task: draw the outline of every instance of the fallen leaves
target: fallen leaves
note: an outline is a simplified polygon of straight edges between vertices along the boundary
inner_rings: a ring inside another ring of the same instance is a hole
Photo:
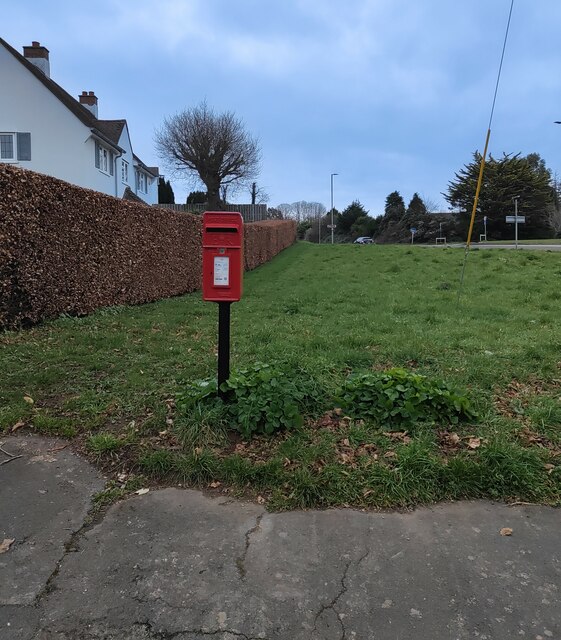
[[[467,448],[469,453],[473,453],[483,445],[487,440],[473,434],[461,437],[456,433],[451,433],[444,431],[438,433],[439,437],[440,445],[445,451],[452,452],[456,452],[464,447]]]
[[[403,431],[401,432],[383,432],[383,435],[395,441],[398,441],[404,444],[409,444],[412,440],[407,431]]]
[[[501,536],[512,536],[513,532],[513,530],[512,528],[504,527],[505,528],[501,528],[499,533],[500,533]]]
[[[2,542],[0,544],[0,554],[6,553],[10,548],[11,546],[15,541],[15,539],[4,538]]]
[[[13,425],[11,429],[11,432],[14,432],[21,428],[25,426],[26,423],[25,422],[20,420]]]
[[[24,395],[26,396],[23,396],[23,400],[27,403],[32,405],[34,402],[33,398],[28,395]]]
[[[136,491],[135,490],[135,494],[140,495],[138,496],[147,494],[150,490],[149,488],[142,488]]]
[[[480,447],[482,442],[481,438],[472,436],[471,435],[468,439],[467,444],[468,448],[474,450]]]

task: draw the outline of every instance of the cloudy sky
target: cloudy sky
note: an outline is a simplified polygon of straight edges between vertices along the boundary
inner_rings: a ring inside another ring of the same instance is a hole
[[[358,198],[374,216],[382,212],[386,195],[397,188],[408,202],[415,191],[445,210],[441,193],[455,173],[484,142],[510,4],[510,0],[184,0],[96,0],[29,0],[6,4],[2,10],[2,36],[17,49],[37,39],[50,50],[51,76],[73,95],[92,89],[99,98],[99,118],[127,118],[135,152],[148,164],[161,164],[154,150],[154,133],[165,117],[205,100],[217,110],[233,110],[261,141],[263,160],[259,183],[270,195],[270,205],[301,200],[319,201],[329,206],[331,172],[340,174],[335,178],[335,206],[341,209]],[[491,137],[492,154],[539,152],[552,170],[561,172],[561,127],[552,123],[561,119],[561,2],[557,0],[516,0]],[[192,185],[175,180],[176,201],[183,202]]]

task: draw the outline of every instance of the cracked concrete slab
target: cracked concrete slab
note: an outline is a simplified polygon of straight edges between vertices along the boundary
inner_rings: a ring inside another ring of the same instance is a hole
[[[93,493],[102,487],[102,479],[84,461],[40,438],[12,438],[6,448],[25,457],[0,467],[0,525],[5,536],[18,541],[0,560],[0,640],[284,640],[388,640],[422,638],[454,640],[561,639],[561,550],[558,543],[561,511],[552,508],[472,502],[439,505],[406,513],[366,513],[346,509],[270,514],[257,505],[206,496],[193,490],[166,489],[135,496],[112,506],[101,521],[81,528]],[[512,537],[500,536],[502,527],[512,528]]]
[[[44,597],[41,640],[106,639],[165,640],[175,638],[323,640],[429,638],[496,640],[518,637],[561,638],[561,554],[558,542],[561,510],[475,502],[442,505],[409,513],[365,513],[349,510],[314,511],[270,514],[254,504],[232,503],[187,490],[166,489],[130,499],[112,507],[104,520],[85,534],[78,553],[67,555],[55,580],[55,589]],[[511,537],[500,536],[502,526],[514,529]]]
[[[73,533],[81,528],[89,508],[92,495],[103,488],[104,482],[100,475],[87,462],[70,452],[60,440],[22,436],[1,438],[3,448],[10,453],[20,457],[0,466],[0,537],[15,540],[8,552],[0,555],[0,605],[29,605],[33,603],[47,582],[65,552],[65,543],[69,541]]]

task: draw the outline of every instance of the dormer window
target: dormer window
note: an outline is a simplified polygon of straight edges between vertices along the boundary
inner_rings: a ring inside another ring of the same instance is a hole
[[[108,175],[114,175],[114,156],[113,152],[108,149],[97,142],[95,143],[96,149],[95,162],[95,166],[102,172]]]
[[[137,170],[136,173],[136,183],[137,191],[144,193],[147,193],[147,178],[146,174],[142,172]]]
[[[128,184],[128,179],[129,181],[128,175],[129,162],[122,160],[121,168],[122,172],[122,182],[126,184]]]

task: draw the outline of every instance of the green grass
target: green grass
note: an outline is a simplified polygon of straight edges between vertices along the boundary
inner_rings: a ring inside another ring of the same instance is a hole
[[[229,436],[228,425],[217,424],[207,413],[180,415],[173,403],[184,382],[210,377],[216,370],[217,306],[193,294],[141,306],[106,309],[83,318],[64,317],[29,330],[0,334],[0,429],[7,431],[20,422],[41,433],[73,438],[104,467],[115,461],[158,482],[216,486],[236,493],[264,495],[272,509],[350,504],[371,507],[405,506],[445,499],[484,497],[558,503],[561,496],[561,327],[559,313],[561,267],[557,254],[502,251],[470,253],[460,304],[457,299],[463,251],[402,246],[322,246],[300,243],[245,277],[243,300],[232,307],[232,367],[281,360],[312,372],[325,396],[317,401],[325,412],[334,408],[333,396],[349,372],[403,367],[466,390],[481,418],[473,423],[452,428],[445,423],[410,430],[411,440],[405,444],[388,437],[384,425],[354,420],[332,429],[313,419],[301,429],[245,445]],[[458,447],[442,446],[442,433],[457,433],[461,440]],[[469,437],[481,438],[480,447],[469,449]]]

